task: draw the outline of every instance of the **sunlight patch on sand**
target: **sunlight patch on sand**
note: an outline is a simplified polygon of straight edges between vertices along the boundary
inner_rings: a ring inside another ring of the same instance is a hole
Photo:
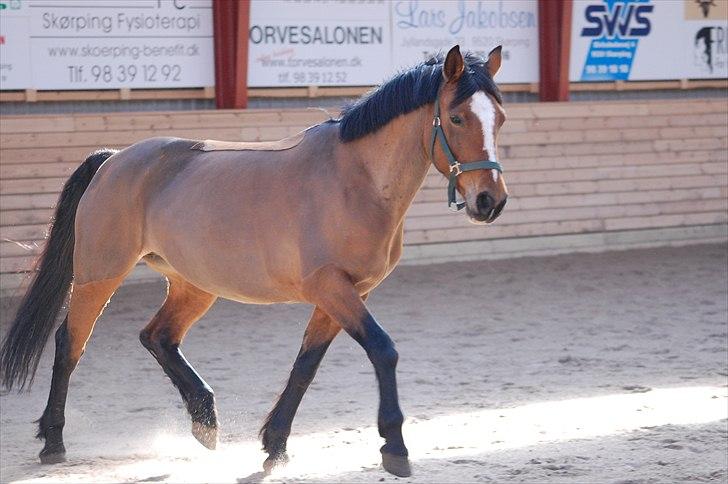
[[[609,436],[667,424],[678,425],[701,424],[728,418],[728,389],[719,387],[684,387],[652,390],[645,393],[631,393],[535,403],[512,408],[485,410],[436,417],[426,420],[408,419],[404,430],[415,472],[417,460],[479,455],[490,451],[519,448],[555,442]],[[27,482],[87,482],[136,480],[182,482],[259,482],[264,456],[257,441],[221,444],[216,452],[206,451],[192,437],[165,434],[158,436],[136,455],[107,459],[102,458],[92,463],[71,463],[55,468],[42,478]],[[381,441],[374,426],[344,431],[337,430],[292,437],[289,442],[290,463],[263,480],[270,481],[326,477],[379,466],[380,458],[378,450]]]

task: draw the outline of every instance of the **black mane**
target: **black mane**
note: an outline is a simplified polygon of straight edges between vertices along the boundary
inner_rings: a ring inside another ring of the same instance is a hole
[[[342,141],[351,141],[377,131],[396,117],[410,112],[426,104],[434,102],[443,79],[442,73],[444,56],[439,55],[434,58],[399,74],[368,93],[352,104],[344,107],[339,122],[339,135]],[[482,90],[491,95],[501,104],[502,99],[497,86],[485,67],[486,63],[483,59],[471,54],[465,54],[465,71],[458,83],[452,105],[457,106],[478,91]]]

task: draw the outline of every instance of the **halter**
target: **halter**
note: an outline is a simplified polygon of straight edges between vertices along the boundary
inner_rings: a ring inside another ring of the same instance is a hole
[[[454,211],[459,211],[466,205],[465,202],[458,202],[456,198],[456,188],[457,178],[462,172],[484,169],[492,169],[497,170],[500,174],[503,171],[500,162],[493,160],[483,160],[471,162],[461,163],[456,159],[449,146],[443,129],[441,123],[439,101],[439,91],[435,101],[433,125],[431,141],[431,157],[434,163],[434,152],[436,140],[439,139],[442,148],[448,160],[449,166],[448,203],[448,207]]]

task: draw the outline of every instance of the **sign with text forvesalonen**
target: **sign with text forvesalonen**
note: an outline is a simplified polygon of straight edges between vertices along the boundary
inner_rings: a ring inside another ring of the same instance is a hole
[[[56,89],[60,90],[93,89],[199,87],[214,85],[214,60],[212,30],[212,5],[210,0],[0,0],[0,89]]]
[[[728,0],[576,0],[573,5],[572,44],[570,67],[570,81],[578,81],[704,79],[728,77]]]
[[[254,0],[251,4],[248,82],[253,87],[312,85],[377,85],[399,70],[422,61],[459,43],[463,49],[485,55],[495,46],[503,44],[505,61],[498,77],[499,82],[538,82],[538,25],[536,0],[453,0],[443,1],[421,0],[288,0],[271,1]]]
[[[390,47],[388,4],[385,0],[375,0],[370,2],[281,0],[276,2],[266,1],[251,1],[249,40],[248,84],[252,87],[270,86],[321,85],[372,85],[380,82],[389,65]]]

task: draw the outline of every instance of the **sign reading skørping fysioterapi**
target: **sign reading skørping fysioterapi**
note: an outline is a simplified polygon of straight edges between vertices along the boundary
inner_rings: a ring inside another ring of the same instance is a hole
[[[0,89],[92,89],[193,87],[214,85],[214,62],[211,0],[202,0],[0,0]]]

